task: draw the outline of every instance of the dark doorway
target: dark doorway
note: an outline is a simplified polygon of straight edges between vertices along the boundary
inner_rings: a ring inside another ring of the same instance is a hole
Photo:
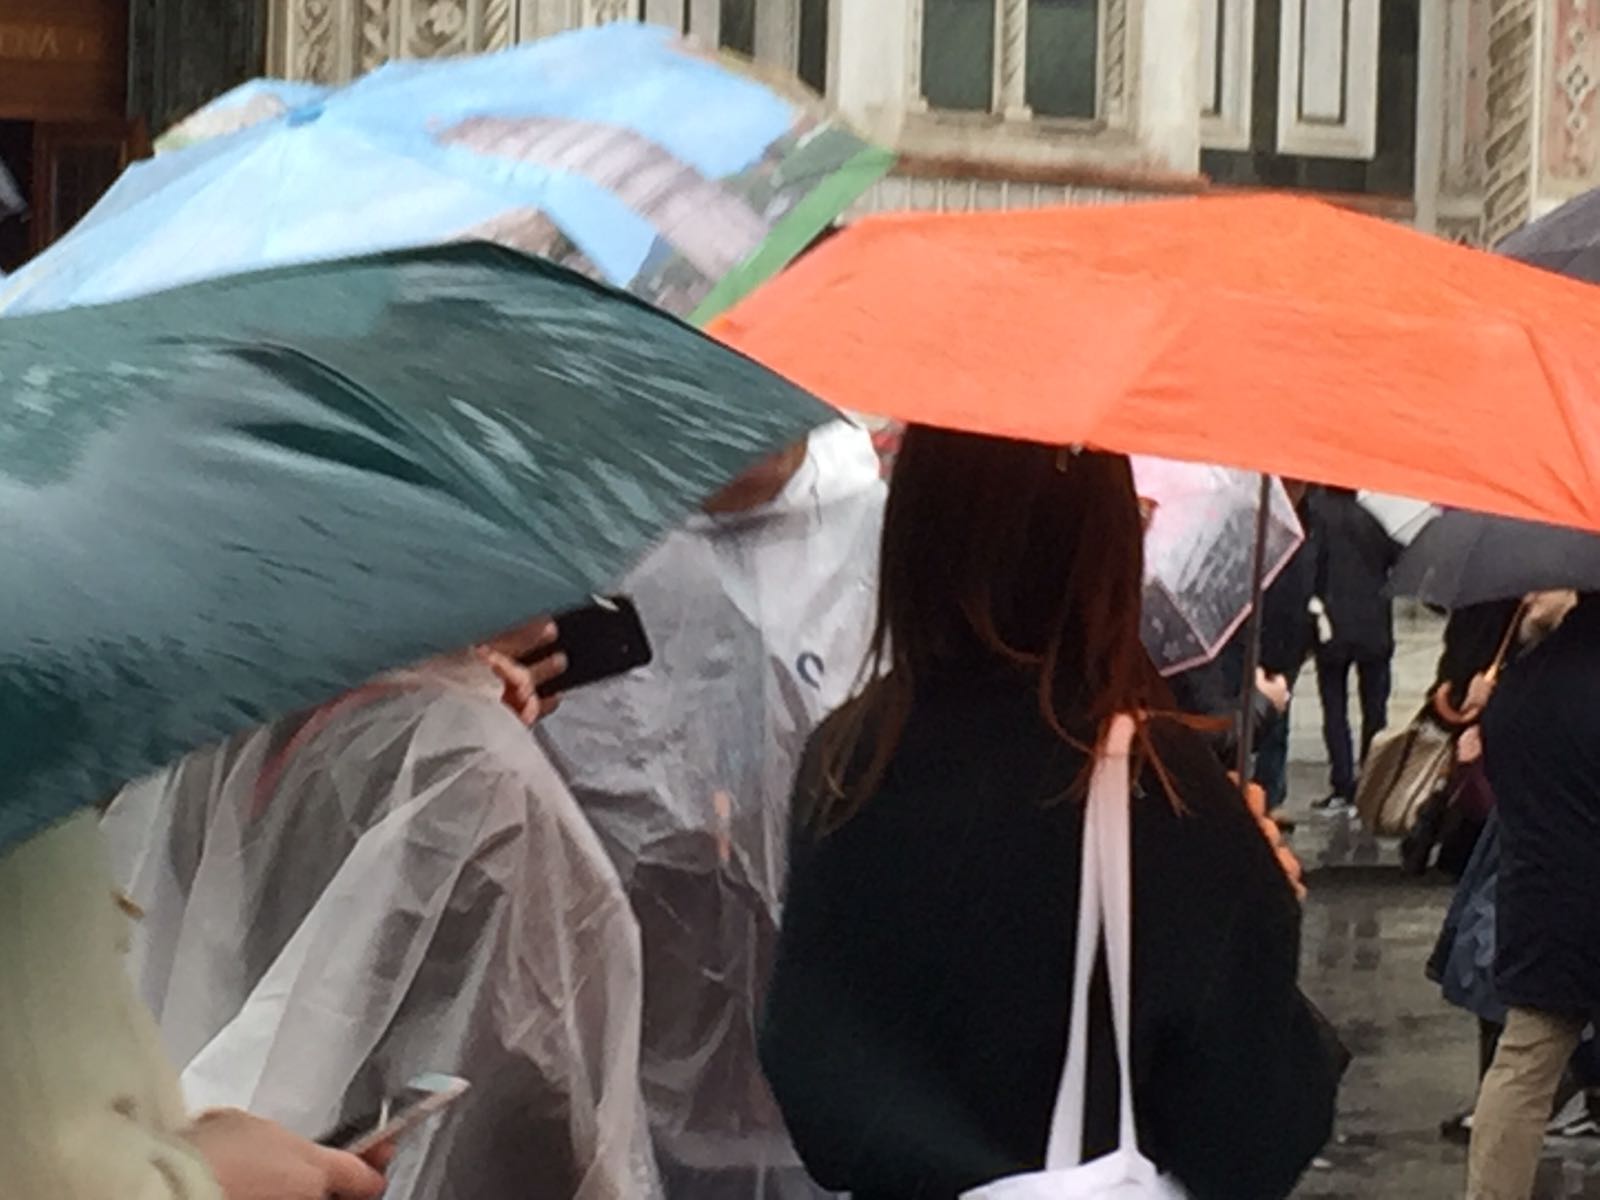
[[[24,202],[29,202],[33,191],[32,165],[33,161],[34,126],[30,121],[0,120],[0,170],[5,170],[14,182]],[[31,256],[31,212],[7,214],[8,205],[0,203],[0,272],[10,272],[18,268]]]

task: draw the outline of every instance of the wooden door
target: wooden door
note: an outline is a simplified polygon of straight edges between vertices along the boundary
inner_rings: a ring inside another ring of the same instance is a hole
[[[91,209],[131,161],[148,154],[148,139],[140,123],[123,121],[41,123],[35,127],[33,162],[32,249],[37,254],[65,234]]]

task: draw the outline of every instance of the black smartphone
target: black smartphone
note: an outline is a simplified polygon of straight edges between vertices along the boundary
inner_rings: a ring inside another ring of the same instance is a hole
[[[653,651],[636,607],[629,598],[623,596],[595,597],[591,604],[556,615],[557,639],[553,645],[544,647],[523,660],[524,665],[532,665],[557,652],[565,654],[568,665],[564,673],[538,688],[540,696],[550,697],[622,675],[651,663]]]

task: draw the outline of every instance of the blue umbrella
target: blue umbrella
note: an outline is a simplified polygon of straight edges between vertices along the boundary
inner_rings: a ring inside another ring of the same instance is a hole
[[[77,229],[0,289],[0,312],[19,313],[120,299],[204,278],[330,258],[472,238],[493,240],[561,262],[681,315],[704,321],[781,268],[888,168],[892,159],[828,116],[814,96],[786,93],[653,27],[615,23],[480,57],[391,64],[338,91],[259,80],[221,98],[173,132],[173,142],[190,144],[132,168]]]
[[[651,539],[760,455],[832,415],[808,395],[657,310],[550,265],[493,246],[470,244],[216,280],[127,303],[5,320],[0,355],[0,850],[189,750],[335,694],[386,668],[410,662],[572,604],[617,577]]]

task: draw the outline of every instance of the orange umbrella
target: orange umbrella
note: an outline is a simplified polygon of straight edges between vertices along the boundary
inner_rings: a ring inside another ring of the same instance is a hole
[[[821,246],[711,326],[715,335],[842,408],[979,432],[1222,464],[1600,530],[1600,290],[1311,200],[1257,194],[1114,206],[963,215],[907,214],[866,219]]]

